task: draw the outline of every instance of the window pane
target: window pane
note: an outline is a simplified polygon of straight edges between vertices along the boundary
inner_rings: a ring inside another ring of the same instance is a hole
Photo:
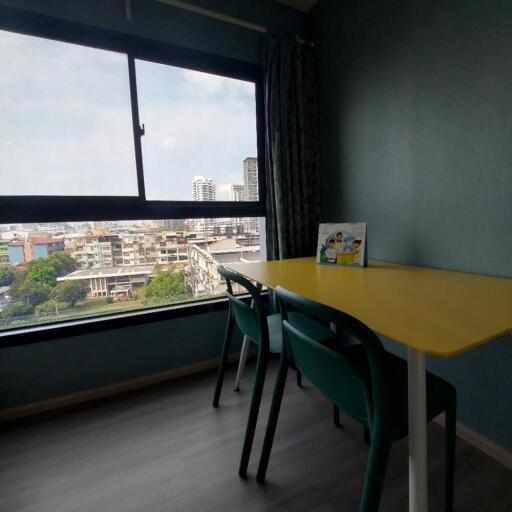
[[[258,201],[258,185],[255,89],[255,83],[144,61],[136,61],[137,85],[141,123],[145,123],[146,133],[142,140],[146,196],[151,200],[189,200],[212,201],[219,200]]]
[[[216,297],[224,294],[225,286],[217,271],[218,265],[239,261],[257,261],[266,259],[263,240],[265,236],[264,218],[226,218],[212,219],[68,223],[0,225],[0,330],[142,309]]]
[[[0,195],[24,195],[131,196],[138,195],[135,162],[127,59],[126,55],[28,36],[0,31],[0,110],[1,114],[0,133]]]

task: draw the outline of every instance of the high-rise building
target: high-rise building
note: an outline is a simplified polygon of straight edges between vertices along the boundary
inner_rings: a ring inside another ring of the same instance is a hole
[[[230,187],[230,194],[229,200],[237,202],[246,200],[245,199],[245,186],[242,184],[231,184]]]
[[[241,184],[230,184],[230,200],[236,202],[245,201],[245,185]],[[244,232],[245,228],[244,219],[240,218],[235,218],[231,220],[233,220],[234,228],[234,233]]]
[[[212,179],[201,176],[194,176],[192,184],[192,193],[194,201],[215,201],[216,197],[216,189]],[[203,219],[194,219],[194,230],[197,231],[206,232],[213,231],[213,226],[214,222],[213,219]]]
[[[258,167],[257,158],[251,157],[246,157],[243,162],[244,187],[245,191],[245,201],[258,201],[259,197],[258,184]]]
[[[258,172],[258,165],[257,158],[253,157],[246,157],[243,162],[243,167],[244,185],[245,193],[244,197],[245,201],[259,201]],[[258,229],[258,218],[249,218],[244,220],[244,227],[246,232],[256,232]]]
[[[216,197],[216,189],[212,179],[201,176],[194,176],[192,184],[192,195],[194,201],[215,201]]]

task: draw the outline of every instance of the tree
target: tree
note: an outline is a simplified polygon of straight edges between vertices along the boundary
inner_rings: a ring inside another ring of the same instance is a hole
[[[0,286],[9,286],[12,284],[16,277],[16,273],[15,272],[11,267],[7,266],[4,266],[0,267]]]
[[[72,258],[67,252],[61,251],[54,253],[47,258],[46,257],[46,262],[55,269],[57,277],[61,277],[70,273],[77,269],[77,264],[74,258]]]
[[[73,308],[77,302],[86,298],[88,290],[88,287],[86,283],[79,281],[61,281],[56,287],[53,292],[53,297],[58,301],[66,302]]]
[[[58,315],[58,305],[57,301],[53,300],[49,300],[40,304],[35,308],[35,312],[40,315],[45,315],[52,314],[54,313]]]
[[[185,274],[183,270],[177,271],[158,271],[146,288],[145,293],[146,297],[151,298],[161,298],[170,297],[186,293],[187,291],[185,283]]]
[[[45,284],[51,286],[55,286],[57,282],[57,273],[54,267],[49,264],[48,263],[46,258],[43,259],[35,260],[28,262],[28,273],[26,277],[26,280],[33,283]]]
[[[32,315],[34,312],[34,308],[31,304],[24,302],[20,301],[16,301],[10,303],[4,307],[1,313],[2,318],[7,318],[22,317]]]
[[[51,288],[48,284],[43,284],[26,280],[20,284],[17,284],[16,287],[12,288],[10,292],[14,299],[18,301],[27,303],[34,307],[45,302],[50,298]]]

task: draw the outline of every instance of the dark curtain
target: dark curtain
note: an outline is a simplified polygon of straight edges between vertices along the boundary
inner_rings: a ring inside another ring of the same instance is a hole
[[[319,152],[317,86],[314,51],[309,45],[302,44],[294,38],[279,37],[269,40],[264,50],[264,103],[265,119],[267,206],[267,223],[266,227],[268,259],[280,259],[314,255],[316,251],[319,215]]]

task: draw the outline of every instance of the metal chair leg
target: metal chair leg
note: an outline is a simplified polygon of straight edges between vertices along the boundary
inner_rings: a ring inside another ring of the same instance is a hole
[[[282,398],[285,386],[288,368],[288,362],[284,349],[281,357],[279,369],[275,384],[272,402],[267,425],[264,440],[263,446],[257,473],[257,482],[261,484],[264,483],[269,461],[278,420]]]
[[[231,343],[232,331],[233,331],[234,321],[229,313],[226,329],[225,337],[223,345],[221,357],[216,384],[213,401],[213,407],[218,407],[223,384],[224,376]]]
[[[392,442],[391,434],[381,425],[376,425],[373,429],[367,468],[365,476],[362,496],[360,505],[359,512],[377,512],[379,507],[387,465],[390,450]]]
[[[244,442],[239,469],[239,476],[245,478],[247,474],[247,469],[250,457],[258,416],[265,378],[268,361],[268,354],[260,346],[257,363],[251,403]]]
[[[340,428],[341,428],[340,416],[340,412],[339,407],[333,404],[333,418],[335,427]]]

